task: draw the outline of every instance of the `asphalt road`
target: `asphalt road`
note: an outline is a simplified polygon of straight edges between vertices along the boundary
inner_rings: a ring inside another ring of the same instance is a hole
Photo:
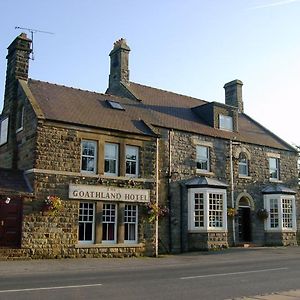
[[[11,300],[20,299],[24,300],[47,299],[132,299],[158,300],[163,299],[201,299],[205,300],[216,299],[228,299],[300,288],[300,247],[282,248],[271,248],[231,249],[218,252],[201,252],[154,258],[122,259],[76,259],[54,260],[8,261],[0,261],[0,299],[7,299]]]

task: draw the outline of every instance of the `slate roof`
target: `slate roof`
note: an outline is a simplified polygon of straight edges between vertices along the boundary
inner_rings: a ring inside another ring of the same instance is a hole
[[[28,184],[27,183],[24,176],[23,171],[0,168],[0,193],[16,193],[20,194],[21,193],[30,194],[32,191]]]
[[[198,133],[210,136],[228,139],[233,139],[239,141],[268,146],[281,149],[295,151],[295,149],[247,115],[243,113],[239,114],[238,124],[239,132],[230,132],[213,128],[207,125],[205,121],[199,118],[190,108],[208,103],[206,101],[174,93],[161,90],[131,82],[128,88],[132,94],[153,110],[159,120],[161,126]]]
[[[284,150],[295,151],[291,146],[269,131],[244,113],[239,114],[238,127],[239,125],[239,132],[230,132],[214,128],[210,126],[195,113],[191,108],[208,103],[206,101],[130,82],[130,84],[125,86],[136,99],[131,99],[72,88],[40,81],[29,79],[28,86],[44,116],[46,119],[101,128],[146,135],[155,135],[150,125],[155,126],[175,129],[188,132],[226,139],[233,139],[238,141],[267,146]],[[111,100],[119,102],[123,106],[125,110],[119,110],[113,109],[107,104],[106,100]]]
[[[200,177],[195,177],[187,181],[185,184],[188,187],[186,188],[201,187],[211,187],[222,188],[226,189],[228,186],[227,184],[216,179],[203,176],[198,176]]]
[[[272,185],[266,186],[266,187],[262,189],[262,193],[265,194],[292,194],[290,195],[296,194],[296,191],[293,190],[287,187],[280,184],[275,184],[277,185]]]
[[[29,88],[44,115],[46,119],[74,124],[121,131],[146,135],[154,135],[153,131],[144,123],[151,120],[150,113],[142,104],[129,99],[93,92],[72,88],[40,81],[29,79],[28,84]],[[123,106],[125,110],[112,109],[107,100],[119,102]]]

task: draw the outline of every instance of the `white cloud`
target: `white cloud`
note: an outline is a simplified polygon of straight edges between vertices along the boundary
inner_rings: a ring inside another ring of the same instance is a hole
[[[294,2],[299,2],[299,0],[285,0],[281,1],[278,1],[276,2],[263,5],[256,6],[249,9],[260,9],[265,8],[278,6],[290,4]]]

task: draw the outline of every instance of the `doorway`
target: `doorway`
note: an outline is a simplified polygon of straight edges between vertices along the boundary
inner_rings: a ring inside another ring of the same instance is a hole
[[[250,207],[239,206],[238,211],[238,225],[239,241],[242,242],[250,242],[252,241],[251,226],[251,211]]]
[[[11,198],[10,200],[6,196],[0,198],[0,247],[12,247],[12,248],[20,246],[21,230],[22,212],[22,200],[19,198]]]

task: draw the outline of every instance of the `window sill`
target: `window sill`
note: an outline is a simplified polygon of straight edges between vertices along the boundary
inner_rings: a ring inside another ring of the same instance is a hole
[[[242,179],[250,180],[253,178],[250,176],[244,175],[240,175],[239,173],[239,178]]]
[[[216,175],[212,172],[204,170],[198,169],[196,169],[196,174],[209,175],[213,176]]]
[[[101,243],[102,244],[80,243],[76,245],[75,244],[75,248],[131,248],[137,248],[142,247],[145,245],[141,243],[135,244],[137,243],[130,243],[126,244],[122,243],[118,244],[119,243],[111,244],[112,243],[107,244]]]
[[[282,183],[282,180],[277,179],[273,178],[269,178],[269,182],[278,183]]]
[[[296,233],[297,231],[298,230],[294,228],[288,229],[273,229],[267,228],[269,229],[265,229],[265,232],[270,233]]]
[[[222,229],[217,229],[213,228],[215,229],[192,229],[188,230],[188,233],[210,233],[214,232],[218,233],[223,232],[227,232],[227,229],[221,228]]]
[[[21,128],[16,129],[16,133],[18,133],[22,131],[23,131],[23,127],[19,127]]]

